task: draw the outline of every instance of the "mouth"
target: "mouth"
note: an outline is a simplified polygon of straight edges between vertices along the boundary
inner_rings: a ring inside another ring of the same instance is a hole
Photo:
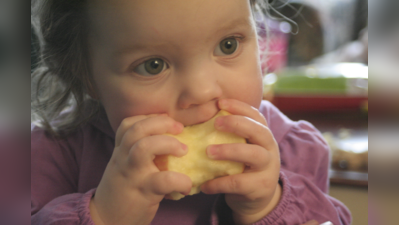
[[[189,121],[186,122],[188,123],[183,123],[185,127],[187,126],[191,126],[196,125],[207,122],[208,121],[214,117],[219,111],[218,109],[216,112],[212,113],[205,113],[201,114],[201,116],[196,117],[200,119],[193,120],[193,122]]]

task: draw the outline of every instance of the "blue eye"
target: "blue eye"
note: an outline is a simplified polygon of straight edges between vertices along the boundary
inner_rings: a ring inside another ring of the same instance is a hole
[[[141,75],[147,76],[156,75],[162,72],[166,67],[166,63],[162,59],[158,58],[154,58],[146,61],[137,66],[134,70],[137,73]]]
[[[232,54],[238,49],[239,43],[236,39],[237,38],[229,37],[231,38],[227,38],[221,41],[218,46],[215,50],[214,54],[220,56],[226,55],[230,55]]]

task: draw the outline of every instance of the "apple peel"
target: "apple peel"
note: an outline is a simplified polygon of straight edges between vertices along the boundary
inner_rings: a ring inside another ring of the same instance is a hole
[[[193,195],[200,192],[200,186],[207,181],[219,177],[242,173],[245,167],[244,163],[235,162],[224,160],[213,160],[208,157],[206,151],[207,146],[216,144],[237,143],[246,143],[245,139],[235,134],[216,130],[214,126],[215,119],[220,116],[231,115],[227,111],[221,110],[211,119],[203,123],[185,127],[181,133],[177,135],[165,134],[166,135],[174,137],[189,147],[186,155],[182,157],[178,157],[170,155],[164,155],[156,156],[154,162],[160,171],[173,171],[185,174],[192,180],[192,187],[189,195]],[[186,196],[177,192],[173,192],[165,196],[166,199],[178,200]]]

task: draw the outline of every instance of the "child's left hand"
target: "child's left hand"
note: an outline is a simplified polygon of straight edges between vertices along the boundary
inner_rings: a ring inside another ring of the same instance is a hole
[[[207,194],[212,194],[225,193],[225,198],[226,202],[233,212],[233,217],[236,224],[248,224],[253,223],[261,219],[273,210],[280,200],[281,192],[281,188],[278,183],[280,168],[279,148],[271,132],[263,115],[256,109],[245,103],[236,100],[228,99],[219,100],[219,108],[229,112],[234,115],[219,117],[215,122],[215,128],[219,130],[234,133],[247,139],[247,144],[230,144],[212,145],[207,148],[207,153],[209,157],[219,160],[230,160],[244,163],[246,167],[243,173],[235,175],[223,177],[211,180],[202,185],[201,190]]]

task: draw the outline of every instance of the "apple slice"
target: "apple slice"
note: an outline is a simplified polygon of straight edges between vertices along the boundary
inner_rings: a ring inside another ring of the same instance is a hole
[[[211,159],[207,156],[206,149],[208,145],[216,144],[235,143],[246,143],[245,139],[232,133],[217,131],[214,126],[215,118],[220,116],[231,115],[228,112],[221,110],[213,118],[208,121],[203,123],[185,127],[182,133],[175,135],[165,134],[177,138],[182,143],[186,144],[188,147],[188,153],[182,157],[177,157],[170,155],[165,155],[157,156],[154,160],[155,165],[158,167],[160,171],[173,171],[182,173],[187,175],[191,178],[193,185],[189,195],[193,195],[200,192],[200,186],[207,181],[218,177],[242,173],[244,169],[245,165],[241,163],[223,160],[215,160]],[[175,192],[165,196],[169,199],[178,200],[184,197],[182,194]]]

